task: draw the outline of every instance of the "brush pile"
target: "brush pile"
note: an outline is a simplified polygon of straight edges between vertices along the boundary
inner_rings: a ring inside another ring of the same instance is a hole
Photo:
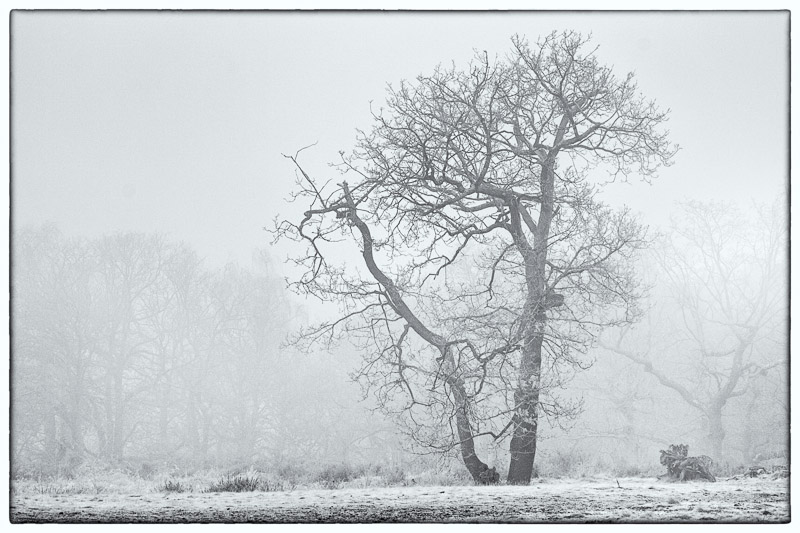
[[[688,445],[680,444],[678,445],[670,445],[668,450],[661,450],[660,463],[667,467],[667,474],[661,477],[680,481],[685,481],[697,479],[701,479],[713,482],[717,480],[710,472],[713,462],[711,458],[704,455],[693,457],[688,457]]]

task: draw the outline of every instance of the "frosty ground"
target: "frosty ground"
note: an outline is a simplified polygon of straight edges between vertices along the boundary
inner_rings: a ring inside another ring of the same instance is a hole
[[[789,479],[768,477],[724,479],[715,483],[701,482],[669,483],[650,478],[606,478],[535,480],[528,486],[425,486],[322,489],[263,492],[160,492],[154,489],[123,493],[99,490],[94,494],[44,490],[41,485],[31,481],[13,483],[10,502],[12,522],[407,522],[715,522],[777,523],[789,521]]]

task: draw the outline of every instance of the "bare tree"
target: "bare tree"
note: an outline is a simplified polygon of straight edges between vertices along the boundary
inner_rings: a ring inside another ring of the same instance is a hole
[[[305,273],[293,286],[302,293],[342,304],[343,317],[302,333],[302,340],[331,340],[345,336],[368,353],[361,376],[386,408],[405,412],[416,440],[445,450],[459,446],[464,463],[476,481],[486,483],[488,466],[475,454],[474,438],[481,435],[510,439],[509,483],[529,483],[532,472],[540,414],[556,416],[572,411],[553,393],[565,382],[598,331],[605,325],[623,323],[634,317],[637,292],[628,258],[644,243],[644,232],[627,211],[614,211],[598,202],[590,171],[625,180],[630,173],[647,178],[676,153],[662,127],[668,115],[639,96],[631,74],[620,80],[598,62],[586,38],[571,32],[549,35],[531,48],[523,38],[514,38],[511,52],[505,60],[490,61],[486,53],[478,54],[467,69],[437,68],[433,74],[388,90],[387,108],[374,113],[375,128],[360,134],[357,148],[338,165],[346,180],[317,180],[302,168],[297,155],[290,157],[299,171],[297,199],[308,207],[301,222],[279,221],[275,233],[307,244],[306,252],[295,260]],[[364,267],[338,266],[330,260],[339,248],[335,241],[353,239],[360,249]],[[471,272],[471,280],[448,272]]]
[[[171,303],[158,294],[163,290],[162,276],[168,257],[166,244],[161,236],[130,233],[121,233],[99,239],[94,246],[98,258],[96,273],[98,289],[92,313],[96,317],[98,362],[101,369],[96,380],[102,400],[102,413],[99,417],[98,434],[101,454],[108,459],[117,460],[122,459],[126,447],[147,417],[142,414],[142,401],[151,394],[154,385],[152,380],[154,368],[151,364],[157,335],[153,325]]]
[[[24,229],[15,235],[14,263],[15,271],[12,281],[13,312],[12,317],[12,332],[14,399],[12,403],[12,442],[15,456],[26,455],[35,459],[41,469],[58,469],[79,463],[86,453],[85,433],[88,425],[92,402],[88,391],[92,368],[96,363],[94,344],[96,340],[91,322],[90,305],[91,278],[96,259],[87,243],[80,240],[67,241],[53,225],[35,229]]]
[[[202,297],[210,276],[202,266],[202,260],[186,243],[165,243],[160,273],[153,287],[142,300],[143,314],[143,323],[140,329],[151,340],[143,348],[143,358],[138,372],[146,377],[152,387],[148,394],[138,399],[138,404],[148,415],[140,418],[137,443],[144,456],[161,459],[174,456],[176,452],[187,445],[187,440],[176,428],[184,425],[187,414],[186,381],[187,367],[196,362],[191,341],[195,338],[199,329],[208,328],[208,308],[202,305]]]
[[[215,428],[219,433],[218,439],[231,456],[241,460],[251,461],[260,447],[260,441],[265,439],[272,418],[277,386],[281,376],[276,371],[280,356],[280,342],[296,314],[265,255],[255,259],[261,272],[253,272],[233,264],[227,265],[214,279],[211,294],[217,313],[219,344],[212,364],[214,369],[212,382],[217,390],[216,396],[221,415],[215,422]]]
[[[93,240],[65,239],[53,225],[37,229],[19,228],[14,237],[12,376],[12,457],[16,471],[33,471],[42,474],[71,472],[87,459],[134,467],[166,461],[246,463],[287,459],[306,462],[310,456],[324,461],[349,448],[354,459],[378,429],[386,430],[385,422],[368,414],[343,387],[345,371],[330,364],[298,369],[298,354],[279,346],[300,308],[291,303],[265,251],[257,251],[249,269],[233,264],[211,272],[188,246],[153,235],[122,233]],[[310,425],[308,412],[322,414],[326,420]]]
[[[201,266],[201,260],[185,245],[168,243],[158,236],[131,233],[117,234],[91,241],[64,238],[53,225],[37,229],[23,228],[15,234],[13,292],[14,460],[36,465],[41,471],[73,469],[89,456],[117,463],[134,455],[169,457],[184,446],[197,453],[209,444],[212,416],[202,417],[211,409],[197,409],[193,399],[207,400],[221,384],[231,391],[224,406],[215,405],[220,419],[232,419],[242,412],[242,376],[224,374],[219,368],[232,367],[230,360],[248,357],[236,369],[247,376],[247,389],[267,391],[270,356],[266,347],[240,354],[222,350],[224,333],[228,342],[242,331],[270,340],[276,351],[281,334],[276,332],[291,315],[285,312],[284,295],[277,278],[245,271],[229,280],[233,290],[250,298],[213,300],[207,291],[214,277]],[[217,359],[213,369],[208,359]]]
[[[605,342],[604,346],[638,364],[662,385],[675,392],[681,400],[704,415],[710,449],[716,458],[722,458],[726,432],[723,426],[723,412],[730,401],[751,391],[755,382],[773,369],[786,370],[786,321],[788,310],[786,266],[786,236],[781,207],[753,209],[747,215],[728,205],[687,202],[683,206],[660,250],[657,254],[658,292],[659,305],[655,305],[650,318],[641,327],[624,329],[614,342]]]

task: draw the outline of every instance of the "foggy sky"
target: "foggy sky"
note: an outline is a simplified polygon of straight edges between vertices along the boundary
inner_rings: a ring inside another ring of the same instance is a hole
[[[428,73],[439,63],[465,64],[476,49],[501,57],[510,50],[510,37],[517,32],[532,41],[554,30],[572,29],[593,35],[601,64],[611,64],[619,77],[635,70],[641,93],[673,111],[667,128],[682,150],[654,184],[613,184],[603,197],[612,204],[628,204],[650,224],[663,224],[674,200],[683,198],[768,201],[786,193],[788,152],[788,13],[482,13],[464,14],[442,13],[124,13],[16,12],[12,20],[12,184],[13,222],[18,227],[52,220],[69,235],[94,236],[116,230],[158,231],[192,244],[213,263],[249,259],[252,250],[271,241],[261,227],[270,226],[275,215],[296,213],[304,207],[284,204],[295,180],[291,163],[281,156],[318,141],[317,147],[303,153],[303,161],[311,172],[337,177],[326,165],[353,146],[357,128],[370,129],[370,101],[377,110],[384,98],[386,84]],[[273,253],[280,262],[290,250],[283,245]]]

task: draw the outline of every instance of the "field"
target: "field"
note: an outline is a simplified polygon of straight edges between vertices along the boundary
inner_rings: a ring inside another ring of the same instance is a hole
[[[194,522],[489,522],[497,523],[542,522],[707,522],[784,523],[790,521],[789,480],[769,475],[756,478],[739,477],[720,480],[716,483],[698,482],[670,483],[651,478],[603,478],[536,480],[529,486],[408,486],[319,489],[263,490],[240,492],[171,491],[157,488],[128,487],[116,488],[98,484],[83,490],[75,484],[62,486],[26,480],[11,483],[11,522],[145,522],[149,523]]]

